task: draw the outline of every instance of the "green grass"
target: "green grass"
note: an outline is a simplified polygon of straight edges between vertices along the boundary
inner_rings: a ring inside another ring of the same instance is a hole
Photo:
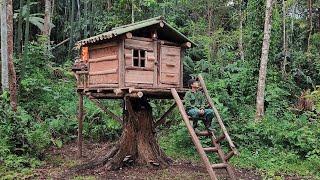
[[[311,178],[316,179],[320,179],[320,158],[317,156],[309,157],[305,159],[301,159],[298,155],[294,153],[289,151],[273,149],[269,148],[263,148],[252,150],[245,148],[240,149],[240,155],[231,159],[231,163],[238,168],[250,169],[254,169],[258,171],[263,176],[268,179],[269,178],[278,178],[282,179],[283,177],[288,175],[291,176],[297,175],[301,177]],[[162,136],[159,141],[161,146],[167,155],[175,159],[184,160],[188,160],[194,162],[201,163],[201,160],[197,153],[195,148],[185,128],[179,129],[173,129],[174,133],[170,132]],[[209,158],[213,160],[217,158],[213,156]]]

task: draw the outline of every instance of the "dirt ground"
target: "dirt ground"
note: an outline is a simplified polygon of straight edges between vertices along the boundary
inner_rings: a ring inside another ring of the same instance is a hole
[[[136,166],[126,167],[116,171],[107,171],[103,165],[99,167],[71,174],[69,173],[69,169],[74,166],[88,162],[88,161],[104,155],[112,148],[113,144],[111,143],[97,143],[85,142],[83,151],[84,155],[81,159],[77,158],[77,150],[76,143],[71,143],[66,145],[59,149],[57,148],[51,148],[46,155],[45,164],[41,167],[35,170],[35,176],[39,179],[114,179],[112,180],[133,179],[137,180],[144,179],[193,179],[204,180],[209,178],[204,166],[200,163],[196,163],[188,161],[184,161],[176,160],[170,167],[161,169],[157,168],[140,167]],[[262,179],[262,177],[256,172],[252,170],[236,169],[236,175],[239,179],[252,180]],[[225,170],[220,170],[216,172],[219,179],[228,179]]]

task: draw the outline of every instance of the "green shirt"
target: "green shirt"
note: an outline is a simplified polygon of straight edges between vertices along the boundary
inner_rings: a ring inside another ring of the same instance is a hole
[[[185,108],[188,110],[193,109],[191,108],[205,109],[205,108],[207,105],[206,97],[205,96],[202,91],[198,91],[192,92],[194,91],[190,90],[185,94],[184,98]]]

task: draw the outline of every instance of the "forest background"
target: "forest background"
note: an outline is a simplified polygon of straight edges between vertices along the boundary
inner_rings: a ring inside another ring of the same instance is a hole
[[[52,146],[60,147],[76,139],[77,127],[77,94],[75,90],[75,79],[71,71],[72,63],[79,53],[73,46],[76,41],[107,31],[113,27],[158,16],[164,16],[167,22],[196,42],[199,46],[188,50],[184,61],[185,75],[194,76],[200,72],[204,75],[209,90],[226,124],[228,129],[240,152],[239,156],[230,161],[235,167],[257,169],[266,176],[281,176],[285,174],[320,177],[320,86],[320,42],[320,0],[274,0],[272,12],[270,47],[268,62],[264,105],[265,112],[261,120],[256,120],[256,101],[262,43],[263,45],[266,0],[81,0],[6,0],[7,5],[12,3],[12,32],[6,28],[6,22],[1,18],[1,36],[5,33],[11,34],[13,52],[4,51],[5,43],[1,43],[3,60],[4,52],[13,59],[6,72],[2,67],[2,94],[0,98],[0,176],[22,177],[43,164],[45,151]],[[168,155],[177,159],[188,159],[199,160],[179,113],[175,111],[166,123],[158,128],[160,144]],[[120,136],[121,126],[103,113],[87,99],[85,103],[84,137],[90,142],[113,141]],[[152,105],[157,109],[171,106],[168,100],[153,100]],[[103,102],[121,115],[121,109],[118,101]],[[1,17],[9,12],[2,6]],[[160,116],[161,111],[153,111],[156,117]]]

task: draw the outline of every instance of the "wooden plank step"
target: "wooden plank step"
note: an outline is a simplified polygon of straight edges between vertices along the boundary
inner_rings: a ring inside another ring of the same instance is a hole
[[[226,162],[227,161],[234,155],[235,155],[234,151],[230,151],[225,157]]]
[[[212,164],[212,168],[215,169],[220,169],[228,167],[227,166],[227,164],[225,163],[219,163],[217,164]]]
[[[225,139],[225,134],[222,134],[222,135],[218,137],[215,141],[217,142],[215,143],[220,143],[221,141]]]
[[[196,135],[199,136],[210,136],[213,134],[207,131],[202,131],[200,132],[196,132]]]
[[[215,147],[207,147],[203,148],[205,150],[203,151],[210,152],[216,152],[219,150]]]

